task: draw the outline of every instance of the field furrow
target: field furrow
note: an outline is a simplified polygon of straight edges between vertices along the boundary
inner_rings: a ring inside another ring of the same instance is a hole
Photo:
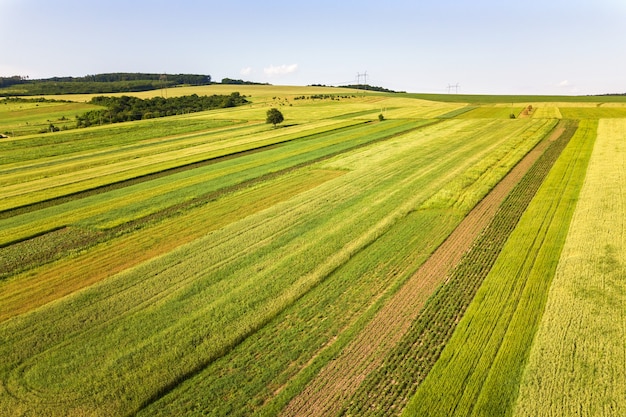
[[[338,301],[336,306],[346,306],[338,311],[339,316],[329,317],[329,310],[334,310],[338,308],[328,305],[322,317],[311,317],[306,325],[308,335],[306,339],[311,340],[306,344],[299,344],[300,336],[296,337],[294,342],[300,346],[293,348],[294,352],[299,352],[321,345],[322,349],[317,352],[313,358],[302,358],[297,361],[306,366],[301,370],[291,365],[281,372],[287,380],[281,384],[271,383],[277,390],[268,392],[265,388],[259,394],[258,401],[264,404],[273,395],[277,395],[276,399],[270,402],[258,412],[266,413],[270,416],[283,406],[293,393],[306,382],[319,366],[318,359],[327,358],[331,351],[336,352],[346,341],[333,342],[330,346],[322,338],[312,341],[315,334],[330,326],[338,326],[353,316],[345,309],[352,309],[364,294],[357,295],[362,282],[367,282],[373,279],[398,280],[402,283],[424,258],[442,239],[460,219],[457,214],[446,215],[442,209],[443,203],[439,196],[432,199],[441,205],[425,202],[422,209],[412,212],[398,221],[397,226],[390,230],[365,250],[352,257],[349,262],[328,277],[321,285],[325,287],[324,298],[339,297],[345,301]],[[217,414],[228,414],[227,409],[223,407],[212,398],[218,398],[218,387],[225,386],[224,390],[233,385],[226,385],[228,381],[239,376],[227,370],[219,371],[212,367],[204,373],[183,386],[183,391],[193,395],[194,390],[198,389],[197,384],[201,384],[203,391],[215,392],[215,396],[206,400],[206,404],[203,409],[210,409]],[[176,413],[186,409],[184,403],[185,394],[176,393],[171,395],[172,402],[170,406],[170,395],[146,410],[151,414],[166,407],[164,413]],[[259,378],[266,378],[270,375],[261,370],[265,368],[262,363],[267,363],[267,367],[276,366],[277,359],[270,353],[276,349],[286,349],[279,345],[272,349],[268,348],[267,354],[261,360],[259,351],[254,354],[256,362],[263,361],[254,367],[259,369]],[[286,313],[288,318],[278,320],[272,327],[277,326],[288,332],[283,326],[295,320],[294,327],[299,329],[297,317],[304,313],[301,307],[296,310],[295,306],[292,312]],[[249,390],[239,392],[228,389],[229,394],[222,394],[231,397],[235,395],[240,398],[241,404],[249,403],[244,409],[236,412],[237,416],[252,412],[248,407],[257,401],[240,397],[245,394],[252,395]],[[342,166],[371,166],[370,161],[364,159],[362,155],[344,156]],[[392,294],[379,293],[373,292],[369,301],[370,311],[383,298]],[[242,346],[243,352],[239,353],[239,348],[236,349],[237,355],[229,359],[224,365],[239,361],[240,354],[243,358],[250,357]],[[256,338],[264,338],[265,328],[253,337],[256,341],[253,346],[258,344],[262,345],[273,344],[273,341],[261,342]],[[452,181],[445,189],[449,192],[458,196],[463,193],[453,184],[457,181]],[[363,325],[361,320],[346,328],[346,334],[352,334]],[[460,176],[466,179],[472,178],[471,169]],[[371,158],[380,159],[380,153],[371,154]],[[526,139],[533,143],[539,136]],[[212,375],[223,375],[217,381]],[[337,288],[343,288],[342,292],[336,295]],[[422,230],[421,235],[410,231]],[[385,253],[385,256],[376,256],[378,252]],[[283,346],[286,341],[275,341]],[[323,319],[323,323],[315,324],[319,319]],[[389,259],[389,261],[375,261],[378,259]],[[446,204],[455,205],[451,201],[446,201]],[[228,373],[228,379],[224,376],[224,372]],[[268,329],[269,335],[275,334]],[[343,331],[340,338],[345,338]],[[345,282],[349,276],[351,281]],[[481,136],[479,131],[476,136]],[[433,196],[440,195],[436,192]],[[371,293],[367,290],[365,294]],[[271,381],[266,380],[265,384]]]

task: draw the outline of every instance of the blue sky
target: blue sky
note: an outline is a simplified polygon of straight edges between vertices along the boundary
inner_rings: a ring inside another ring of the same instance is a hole
[[[623,43],[626,38],[626,0],[396,0],[374,1],[222,0],[218,1],[184,0],[0,0],[0,76],[27,75],[32,78],[59,76],[79,76],[108,72],[134,72],[210,74],[215,81],[228,77],[282,85],[303,85],[314,84],[341,85],[357,82],[357,73],[367,73],[367,83],[402,91],[446,93],[450,84],[459,84],[458,92],[469,94],[594,94],[626,92],[626,56]]]

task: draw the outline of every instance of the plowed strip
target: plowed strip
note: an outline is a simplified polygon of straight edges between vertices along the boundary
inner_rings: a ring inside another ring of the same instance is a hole
[[[468,215],[448,238],[380,311],[368,325],[342,352],[335,360],[330,362],[306,388],[286,406],[282,414],[286,416],[307,416],[336,415],[340,410],[344,402],[354,394],[361,383],[373,370],[380,366],[384,358],[402,337],[416,318],[427,300],[432,294],[445,280],[447,275],[460,260],[483,230],[493,219],[501,203],[544,151],[547,146],[564,132],[564,127],[560,123],[548,139],[541,142],[518,163],[500,182]]]

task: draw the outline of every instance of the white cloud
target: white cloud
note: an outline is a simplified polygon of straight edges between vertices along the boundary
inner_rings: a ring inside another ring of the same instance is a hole
[[[292,65],[287,65],[273,66],[273,65],[264,69],[264,73],[269,76],[280,75],[284,75],[289,74],[295,72],[298,68],[298,64],[290,64]]]
[[[246,76],[250,75],[252,72],[252,68],[250,67],[245,67],[247,68],[242,68],[240,72],[241,75]]]
[[[564,80],[557,84],[557,86],[560,90],[559,94],[563,93],[572,94],[579,94],[580,92],[578,86],[568,80]]]

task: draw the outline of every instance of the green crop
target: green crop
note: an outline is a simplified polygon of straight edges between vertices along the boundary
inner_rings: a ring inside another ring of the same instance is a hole
[[[514,416],[545,415],[562,416],[577,415],[622,415],[626,410],[626,376],[623,369],[624,333],[623,319],[625,290],[624,281],[624,203],[623,199],[625,150],[623,137],[626,126],[623,120],[600,120],[598,134],[585,179],[548,298],[546,306],[520,387],[520,394],[516,401]]]
[[[541,318],[552,279],[562,248],[595,139],[595,124],[582,122],[579,130],[571,140],[521,219],[457,328],[437,362],[405,410],[404,415],[462,416],[487,415],[499,416],[510,415],[518,391],[519,383],[535,332]]]

